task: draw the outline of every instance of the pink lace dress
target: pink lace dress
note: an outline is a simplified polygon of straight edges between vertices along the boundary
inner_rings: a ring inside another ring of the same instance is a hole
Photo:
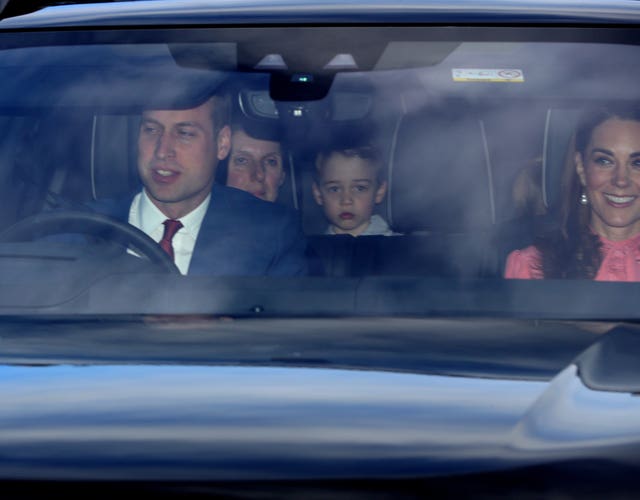
[[[620,241],[610,241],[600,236],[604,258],[595,280],[600,281],[640,281],[640,234],[629,239]],[[531,246],[524,249],[511,252],[507,259],[504,274],[505,278],[522,279],[542,279],[544,276],[539,268],[540,254],[536,247]]]

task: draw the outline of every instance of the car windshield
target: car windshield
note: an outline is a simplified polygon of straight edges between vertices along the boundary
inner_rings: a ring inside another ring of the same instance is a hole
[[[640,2],[632,0],[367,0],[92,0],[0,0],[0,483],[4,497],[90,496],[267,498],[638,498],[640,461],[640,306]]]
[[[639,319],[635,299],[639,277],[640,121],[631,115],[640,101],[637,31],[625,28],[573,27],[315,26],[152,28],[58,30],[11,30],[0,31],[0,124],[0,189],[4,207],[0,215],[0,313],[10,315],[219,315],[232,317],[379,316],[513,317],[610,320]],[[610,113],[583,136],[579,131],[586,117],[599,111]]]

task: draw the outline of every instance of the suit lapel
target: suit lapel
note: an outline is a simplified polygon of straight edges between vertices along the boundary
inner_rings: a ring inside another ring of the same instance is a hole
[[[233,244],[238,241],[235,235],[238,231],[237,224],[239,223],[237,213],[228,198],[226,189],[214,184],[210,203],[201,225],[189,268],[189,274],[211,274],[212,267],[216,268],[225,264],[219,261],[231,252],[237,251]]]

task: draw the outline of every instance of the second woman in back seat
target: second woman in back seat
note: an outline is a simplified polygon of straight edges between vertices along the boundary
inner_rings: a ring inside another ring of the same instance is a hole
[[[567,180],[564,184],[559,226],[555,231],[539,236],[534,246],[512,252],[508,257],[504,277],[525,279],[558,278],[594,279],[604,281],[640,281],[640,109],[603,108],[590,112],[583,117],[575,133],[575,151],[573,164],[568,165]]]
[[[252,124],[248,120],[242,121],[236,117],[231,125],[231,149],[228,159],[226,177],[226,185],[249,192],[255,196],[269,202],[274,202],[278,197],[279,191],[285,179],[285,175],[279,130],[277,124]]]

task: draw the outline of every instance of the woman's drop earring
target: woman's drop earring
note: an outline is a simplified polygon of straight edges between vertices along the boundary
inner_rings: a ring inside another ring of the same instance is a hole
[[[582,192],[581,196],[579,201],[581,205],[586,205],[588,204],[588,200],[587,196],[585,192]]]

